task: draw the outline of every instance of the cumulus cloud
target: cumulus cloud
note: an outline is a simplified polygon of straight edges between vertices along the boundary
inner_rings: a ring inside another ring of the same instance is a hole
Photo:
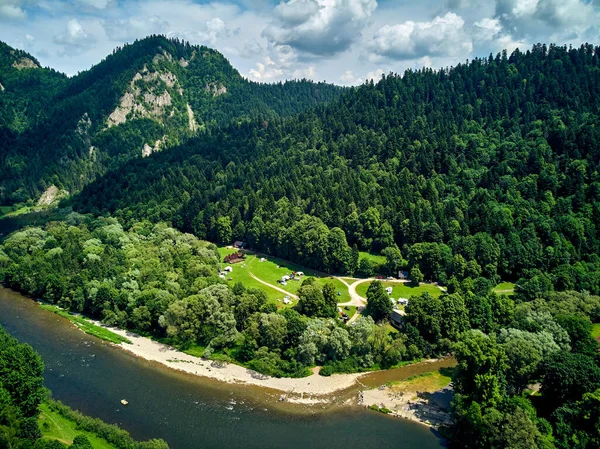
[[[491,40],[500,33],[502,29],[502,25],[498,19],[490,18],[484,18],[479,21],[474,22],[473,33],[473,37],[477,40],[487,41]]]
[[[499,19],[493,18],[484,18],[479,21],[475,22],[472,30],[473,40],[481,44],[485,42],[492,52],[499,52],[506,49],[509,54],[513,52],[516,48],[525,49],[531,45],[524,39],[515,39],[511,34],[504,32],[504,31]]]
[[[247,78],[257,81],[268,82],[280,81],[286,79],[300,79],[305,78],[312,79],[316,79],[316,67],[312,64],[307,64],[298,60],[298,54],[291,46],[285,45],[270,45],[268,49],[269,55],[264,57],[252,68],[248,72]]]
[[[169,23],[156,16],[138,18],[134,17],[126,19],[108,20],[103,22],[103,26],[106,34],[111,40],[121,42],[128,41],[132,41],[138,38],[142,38],[151,34],[159,34],[166,33],[169,27]]]
[[[77,0],[79,3],[88,6],[90,6],[97,9],[103,9],[107,8],[110,4],[114,3],[114,0]]]
[[[552,32],[560,34],[579,34],[584,32],[589,28],[596,25],[599,19],[599,15],[592,3],[586,0],[496,0],[496,16],[507,30],[516,35],[523,36],[530,34],[542,34],[540,27],[545,27],[547,32]]]
[[[28,16],[25,11],[21,6],[21,1],[17,0],[0,0],[0,19],[24,19]]]
[[[240,32],[240,28],[238,27],[233,28],[228,26],[220,17],[214,17],[209,20],[205,21],[199,28],[193,31],[187,30],[171,33],[172,35],[177,36],[190,41],[199,43],[210,46],[222,46],[222,41],[238,35]]]
[[[397,60],[403,60],[420,58],[424,56],[434,57],[439,56],[443,57],[452,56],[467,55],[471,53],[473,46],[471,38],[465,30],[465,23],[463,19],[454,13],[449,12],[442,16],[435,17],[431,22],[417,22],[409,21],[395,25],[386,25],[379,29],[367,47],[377,55]]]
[[[377,6],[377,0],[290,0],[281,2],[275,8],[274,12],[277,20],[263,31],[263,35],[271,42],[278,45],[288,45],[307,55],[316,56],[329,56],[337,54],[349,48],[351,44],[355,42],[361,38],[361,33]]]
[[[279,66],[267,55],[262,62],[256,63],[256,68],[250,69],[249,73],[249,77],[255,81],[268,82],[281,79],[284,74],[284,70]]]
[[[68,22],[65,30],[54,37],[54,43],[64,46],[65,50],[76,53],[79,53],[94,46],[96,41],[95,37],[92,35],[87,33],[77,19],[70,19]]]
[[[264,53],[264,48],[256,39],[252,39],[252,40],[245,42],[241,54],[242,57],[246,58],[250,58],[255,57]]]
[[[372,79],[376,83],[384,76],[384,71],[379,68],[375,70],[367,72],[364,77],[360,77],[355,75],[352,70],[346,70],[338,79],[345,85],[360,85]]]

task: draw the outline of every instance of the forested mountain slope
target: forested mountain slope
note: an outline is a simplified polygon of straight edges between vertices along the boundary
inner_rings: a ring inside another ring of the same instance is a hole
[[[295,81],[272,85],[263,85],[246,81],[220,53],[206,47],[196,46],[159,36],[153,36],[117,49],[98,65],[71,78],[48,69],[42,69],[33,56],[0,44],[0,203],[9,204],[37,197],[51,184],[74,192],[98,176],[132,158],[137,158],[184,143],[190,137],[210,132],[213,128],[254,119],[264,120],[297,113],[315,105],[336,99],[343,89],[322,83]]]
[[[577,288],[600,292],[600,276],[598,271],[600,188],[598,166],[600,162],[600,48],[587,45],[577,48],[537,45],[531,51],[506,53],[439,71],[425,69],[392,76],[347,93],[336,103],[285,119],[236,124],[170,151],[140,161],[108,174],[85,189],[74,204],[79,211],[110,212],[128,222],[134,219],[171,220],[178,227],[215,241],[247,240],[256,248],[324,270],[354,272],[357,254],[350,246],[376,251],[398,244],[410,268],[418,266],[426,278],[443,281],[477,276],[532,279],[532,289]]]

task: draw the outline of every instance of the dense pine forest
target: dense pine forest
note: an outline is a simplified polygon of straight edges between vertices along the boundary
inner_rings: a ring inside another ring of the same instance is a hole
[[[248,122],[217,130],[177,148],[111,172],[84,190],[74,202],[76,209],[98,213],[108,211],[128,223],[138,219],[169,220],[179,228],[213,241],[247,240],[251,247],[327,271],[353,273],[357,269],[352,247],[377,252],[397,245],[410,268],[417,266],[427,279],[443,282],[478,276],[516,280],[533,295],[548,290],[583,289],[600,294],[600,279],[598,275],[600,186],[598,177],[599,149],[600,50],[588,44],[578,49],[539,45],[528,51],[476,60],[447,70],[408,71],[403,75],[390,75],[377,84],[366,84],[332,104],[286,119]]]
[[[184,143],[191,137],[230,123],[241,123],[252,119],[263,120],[295,114],[320,103],[330,101],[338,97],[344,89],[331,85],[300,80],[276,84],[261,84],[246,81],[219,52],[206,47],[196,46],[159,36],[152,36],[117,49],[96,66],[71,78],[50,69],[42,68],[34,57],[0,42],[0,165],[0,203],[9,205],[36,199],[51,185],[74,193],[108,170],[116,168],[128,160]]]

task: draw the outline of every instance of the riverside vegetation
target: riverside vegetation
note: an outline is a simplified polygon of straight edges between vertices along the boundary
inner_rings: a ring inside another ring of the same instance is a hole
[[[0,257],[0,273],[8,285],[66,308],[188,348],[209,357],[228,359],[273,376],[305,376],[312,365],[323,365],[322,374],[386,368],[403,362],[453,353],[459,363],[454,373],[453,425],[443,431],[452,447],[594,448],[599,446],[600,404],[600,361],[592,324],[600,322],[600,180],[598,176],[600,160],[600,48],[588,44],[577,48],[537,45],[527,52],[503,53],[438,71],[427,69],[386,76],[382,81],[343,91],[333,91],[328,101],[302,111],[219,121],[179,144],[145,158],[135,157],[126,165],[104,165],[101,178],[87,184],[80,193],[63,203],[77,210],[61,221],[16,232],[5,240]],[[199,239],[228,244],[235,239],[247,241],[254,249],[329,273],[374,275],[369,257],[359,263],[361,250],[385,256],[382,275],[407,270],[414,282],[432,280],[447,286],[439,296],[426,293],[409,298],[402,332],[391,331],[384,323],[392,307],[380,281],[368,285],[366,314],[347,327],[332,319],[336,312],[335,286],[307,281],[298,289],[299,305],[280,311],[261,291],[227,283],[218,277],[218,248]],[[153,57],[165,39],[151,38],[124,48],[107,60],[144,49]],[[18,174],[8,182],[21,186],[19,201],[40,190],[28,175]],[[501,279],[515,284],[514,296],[492,291]],[[118,101],[118,96],[95,117],[103,124]],[[114,138],[126,136],[127,124],[109,128]],[[186,49],[180,42],[169,41],[170,55]],[[94,79],[102,64],[80,79]],[[70,179],[57,169],[56,184]],[[77,113],[82,114],[94,105],[86,104]],[[141,125],[134,116],[128,126]]]
[[[59,416],[64,424],[72,427],[72,438],[69,438],[68,447],[75,449],[90,449],[94,447],[113,449],[169,449],[163,440],[151,440],[147,442],[135,442],[127,432],[114,425],[109,425],[97,419],[88,417],[70,409],[59,402],[49,399],[47,390],[43,386],[43,377],[44,365],[38,354],[28,344],[20,344],[0,327],[0,447],[8,449],[59,449],[67,447],[64,435],[59,432],[55,434],[48,423],[49,417],[55,422]]]

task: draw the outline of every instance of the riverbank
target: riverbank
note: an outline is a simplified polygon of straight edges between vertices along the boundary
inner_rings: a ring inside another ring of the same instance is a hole
[[[391,416],[407,419],[435,428],[442,424],[449,424],[449,401],[451,390],[446,389],[422,395],[416,390],[409,394],[399,393],[394,385],[383,385],[375,387],[378,380],[386,381],[390,371],[347,374],[335,374],[327,377],[318,375],[318,368],[313,370],[313,375],[302,378],[278,378],[267,376],[235,364],[203,359],[186,354],[172,347],[121,329],[110,327],[111,331],[131,342],[114,345],[143,359],[159,363],[173,369],[194,375],[232,384],[243,384],[261,387],[279,392],[278,401],[311,406],[336,404],[347,407],[362,406],[375,406],[389,409]],[[441,364],[445,366],[454,366],[454,361],[428,360],[411,366],[424,372]],[[97,325],[104,326],[99,322],[93,322]]]
[[[277,394],[271,395],[276,401],[308,406],[323,405],[364,406],[373,408],[390,409],[389,415],[403,417],[433,427],[448,421],[447,417],[435,416],[436,406],[432,409],[423,398],[411,397],[396,394],[391,391],[383,391],[386,384],[397,383],[398,377],[402,377],[398,371],[407,368],[417,371],[417,377],[430,371],[434,366],[444,368],[453,365],[452,361],[431,359],[396,369],[347,374],[319,375],[319,367],[315,367],[311,376],[300,378],[278,378],[265,375],[236,364],[205,359],[185,353],[173,347],[139,335],[134,332],[106,325],[101,322],[69,313],[59,307],[38,302],[42,309],[56,314],[71,321],[79,330],[120,348],[144,360],[159,363],[169,368],[189,374],[231,384],[251,385],[271,390]]]
[[[354,386],[320,398],[332,401],[325,404],[307,405],[278,400],[284,392],[242,383],[228,383],[187,373],[156,362],[151,362],[86,334],[63,318],[40,308],[38,303],[8,289],[0,288],[0,323],[10,334],[32,346],[42,357],[46,366],[44,385],[52,391],[55,398],[89,416],[95,416],[107,423],[116,423],[139,442],[161,437],[172,446],[181,449],[196,449],[199,440],[204,447],[243,447],[249,449],[274,449],[285,446],[291,449],[330,449],[334,448],[357,449],[372,445],[402,448],[441,449],[440,440],[428,428],[413,421],[391,418],[355,405],[359,387]],[[422,371],[435,369],[439,362],[364,374],[359,381],[369,387],[381,385],[391,379],[403,379]],[[127,407],[120,404],[122,399],[129,401]]]
[[[320,376],[316,369],[311,376],[300,378],[277,378],[268,376],[235,364],[209,360],[189,355],[175,348],[125,330],[109,327],[110,331],[128,340],[131,343],[114,344],[120,348],[146,360],[160,363],[170,368],[199,376],[206,377],[224,382],[254,385],[282,392],[281,400],[304,404],[315,404],[330,403],[332,394],[358,386],[357,379],[365,373],[347,374],[336,374],[329,376]],[[99,326],[104,326],[99,322],[93,322]]]
[[[359,403],[366,407],[389,415],[419,422],[434,428],[451,424],[451,418],[450,414],[453,391],[451,384],[451,368],[440,368],[438,370],[411,377],[403,380],[382,385],[378,388],[368,390],[364,390],[359,393]]]

